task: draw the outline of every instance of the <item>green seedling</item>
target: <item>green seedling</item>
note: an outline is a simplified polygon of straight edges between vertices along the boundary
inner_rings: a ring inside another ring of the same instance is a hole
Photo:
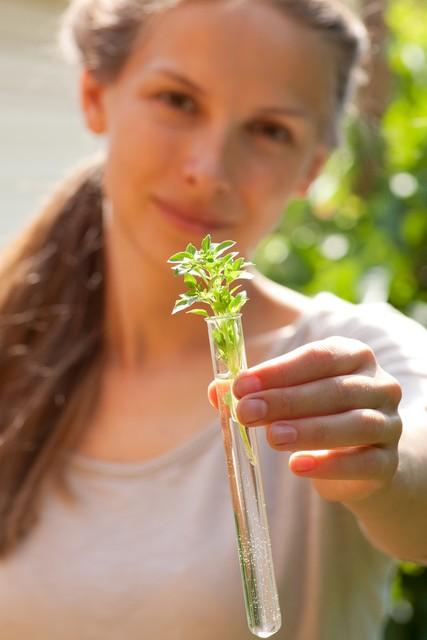
[[[232,239],[218,243],[212,242],[211,236],[207,235],[202,241],[200,249],[189,243],[184,251],[175,254],[168,259],[176,276],[183,276],[187,291],[181,294],[175,304],[172,313],[183,311],[205,317],[216,317],[225,318],[238,315],[248,299],[246,291],[241,289],[241,285],[235,285],[236,280],[250,279],[254,276],[246,269],[253,264],[247,261],[235,251],[227,251],[237,244]],[[220,323],[213,333],[218,355],[229,372],[231,378],[234,379],[241,369],[240,358],[241,348],[240,337],[235,333],[233,319],[226,321]],[[231,392],[225,395],[225,401],[229,408],[233,420],[238,424],[250,461],[255,465],[255,460],[246,429],[237,419],[235,411],[235,399]],[[190,308],[201,303],[204,307]]]
[[[176,275],[183,276],[188,291],[181,294],[175,304],[172,314],[187,309],[195,303],[204,303],[212,313],[203,308],[193,309],[187,312],[207,317],[211,315],[223,317],[224,316],[238,314],[247,300],[246,291],[238,291],[242,285],[230,286],[238,279],[250,279],[254,276],[245,269],[253,264],[238,256],[238,252],[234,251],[228,253],[224,253],[236,244],[233,240],[228,240],[218,243],[213,243],[209,234],[202,240],[201,247],[198,251],[192,243],[188,244],[185,250],[170,257],[168,262],[173,264],[172,269]]]

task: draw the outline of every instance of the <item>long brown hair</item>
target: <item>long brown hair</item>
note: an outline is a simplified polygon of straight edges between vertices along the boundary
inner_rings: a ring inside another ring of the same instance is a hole
[[[54,192],[37,217],[10,248],[0,264],[0,488],[0,553],[4,553],[13,547],[35,521],[43,478],[58,459],[58,453],[68,447],[77,435],[73,420],[82,383],[94,376],[102,353],[102,321],[104,297],[104,269],[102,215],[102,161],[96,159],[80,167]]]
[[[78,425],[84,425],[95,403],[104,350],[103,332],[105,271],[103,241],[103,160],[97,158],[77,168],[51,196],[33,222],[10,247],[0,265],[0,554],[6,554],[28,533],[37,518],[45,479],[63,464],[63,455],[79,437]],[[73,0],[63,20],[62,42],[99,81],[109,83],[116,79],[131,50],[147,15],[189,0]],[[334,49],[336,91],[331,108],[331,127],[325,134],[332,144],[338,129],[337,123],[350,91],[365,37],[362,25],[334,0],[269,0],[281,11],[323,35]]]

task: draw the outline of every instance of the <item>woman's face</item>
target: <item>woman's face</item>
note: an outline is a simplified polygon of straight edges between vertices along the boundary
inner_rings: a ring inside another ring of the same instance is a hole
[[[248,251],[275,225],[288,198],[304,192],[327,156],[321,138],[330,112],[332,85],[330,53],[318,35],[292,21],[266,3],[256,2],[189,2],[152,17],[117,80],[103,87],[87,74],[82,74],[82,101],[88,125],[93,131],[106,133],[108,145],[105,186],[116,222],[139,249],[164,258],[190,241],[197,243],[209,231],[215,240],[235,239],[241,251]]]

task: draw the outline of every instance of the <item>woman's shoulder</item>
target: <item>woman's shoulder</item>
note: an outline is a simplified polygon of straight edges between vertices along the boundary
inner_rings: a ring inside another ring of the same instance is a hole
[[[409,330],[419,336],[427,338],[427,332],[423,326],[394,308],[391,304],[384,302],[354,303],[339,297],[331,292],[323,291],[310,296],[302,294],[270,280],[264,276],[257,274],[255,283],[260,296],[261,302],[271,319],[271,323],[277,323],[277,328],[289,324],[306,324],[314,334],[327,334],[335,328],[367,331],[376,329],[381,333],[399,333],[404,329]]]
[[[386,302],[354,303],[343,299],[329,292],[320,292],[312,296],[307,296],[291,290],[281,285],[270,281],[263,277],[256,283],[262,290],[268,317],[268,323],[274,328],[284,327],[294,335],[296,341],[302,344],[311,341],[321,340],[333,336],[351,337],[365,342],[377,351],[383,352],[387,351],[414,356],[424,353],[427,347],[427,331],[423,326],[405,315]]]
[[[356,337],[369,343],[372,340],[383,340],[387,337],[391,340],[401,344],[414,346],[419,341],[427,345],[427,332],[424,327],[386,302],[354,303],[343,299],[329,292],[320,292],[311,298],[307,315],[311,331],[323,338],[322,334],[329,335],[339,330],[343,335],[352,334]]]

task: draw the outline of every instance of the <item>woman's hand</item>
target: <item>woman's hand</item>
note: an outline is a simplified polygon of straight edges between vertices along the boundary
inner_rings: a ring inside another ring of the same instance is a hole
[[[277,450],[292,452],[289,463],[290,469],[298,475],[311,478],[319,493],[326,499],[350,502],[365,498],[389,485],[397,469],[398,459],[397,447],[402,427],[398,411],[401,394],[399,383],[379,366],[372,350],[362,342],[350,338],[334,337],[308,344],[289,353],[258,365],[244,372],[236,379],[233,390],[238,399],[237,414],[240,421],[248,427],[266,425],[268,443]],[[215,387],[213,383],[209,390],[210,401],[216,405]]]

